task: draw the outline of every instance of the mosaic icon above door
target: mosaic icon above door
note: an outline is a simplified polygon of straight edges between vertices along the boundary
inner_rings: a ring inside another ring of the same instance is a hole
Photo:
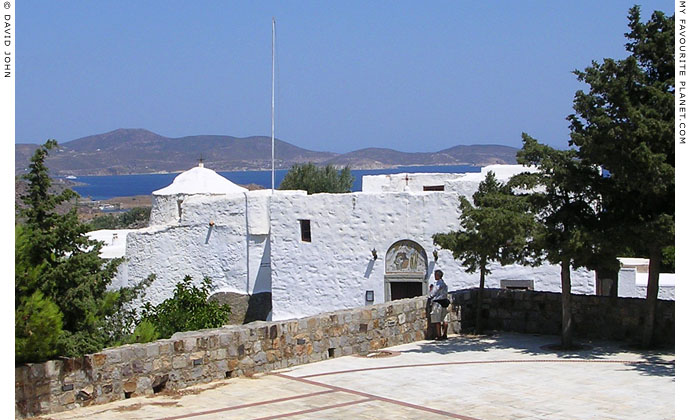
[[[397,273],[424,274],[427,270],[427,259],[425,251],[420,245],[413,241],[409,240],[402,240],[393,244],[389,249],[386,255],[385,264],[386,274]]]

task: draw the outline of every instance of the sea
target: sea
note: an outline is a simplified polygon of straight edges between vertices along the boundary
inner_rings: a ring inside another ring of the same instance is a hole
[[[93,200],[104,200],[116,197],[126,197],[138,195],[149,195],[154,191],[169,185],[179,173],[159,174],[122,175],[112,176],[79,176],[71,180],[80,184],[72,188],[83,197],[89,197]],[[404,173],[453,173],[480,172],[481,168],[477,166],[457,165],[455,166],[414,166],[369,170],[352,170],[351,172],[354,178],[353,191],[361,191],[362,185],[362,176],[367,175],[374,175]],[[271,188],[271,171],[230,171],[218,173],[234,183],[241,185],[256,184],[266,188]],[[288,171],[284,170],[276,170],[276,189]]]

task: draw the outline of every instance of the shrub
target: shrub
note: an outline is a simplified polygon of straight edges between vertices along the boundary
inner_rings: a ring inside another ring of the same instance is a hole
[[[155,326],[151,321],[147,320],[142,320],[139,324],[134,331],[126,343],[145,343],[154,341],[159,338],[158,332]]]
[[[221,305],[217,302],[208,301],[211,289],[211,282],[210,278],[204,278],[200,286],[193,285],[191,276],[185,276],[183,280],[176,285],[174,295],[155,307],[148,303],[143,306],[142,321],[137,328],[144,322],[150,322],[161,338],[170,338],[175,332],[190,331],[223,326],[227,321],[231,311],[230,307],[226,304]]]

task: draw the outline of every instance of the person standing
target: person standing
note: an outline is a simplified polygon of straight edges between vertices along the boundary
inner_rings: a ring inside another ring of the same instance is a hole
[[[447,331],[448,325],[445,319],[447,313],[448,299],[448,288],[442,277],[444,273],[440,270],[435,270],[434,274],[436,282],[430,286],[429,294],[428,298],[431,302],[431,308],[430,321],[436,332],[435,340],[442,340],[447,339]]]

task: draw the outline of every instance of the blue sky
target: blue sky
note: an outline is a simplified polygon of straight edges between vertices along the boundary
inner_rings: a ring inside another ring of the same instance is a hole
[[[270,135],[271,51],[271,16],[277,19],[277,98],[276,137],[311,150],[345,152],[367,147],[387,147],[410,152],[439,150],[461,144],[502,144],[520,147],[520,133],[526,132],[541,141],[560,148],[567,148],[568,124],[565,118],[572,110],[574,91],[586,88],[570,73],[604,57],[623,58],[628,10],[633,3],[609,0],[568,2],[544,1],[497,2],[436,1],[432,2],[386,1],[369,2],[187,1],[27,1],[17,4],[16,143],[37,143],[53,137],[62,142],[119,128],[145,128],[170,138],[207,133],[237,136]],[[672,1],[640,1],[644,21],[654,9],[673,14]]]

